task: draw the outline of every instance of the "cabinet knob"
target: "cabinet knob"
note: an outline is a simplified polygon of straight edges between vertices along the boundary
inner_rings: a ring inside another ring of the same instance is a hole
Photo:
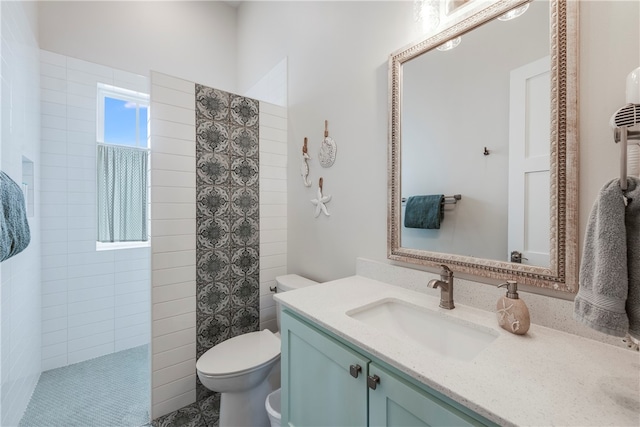
[[[374,376],[368,376],[367,381],[367,386],[373,390],[374,390],[377,388],[377,384],[380,383],[380,377],[376,375],[372,375]]]
[[[350,375],[355,378],[358,378],[359,374],[362,370],[361,366],[356,364],[354,365],[350,365]]]

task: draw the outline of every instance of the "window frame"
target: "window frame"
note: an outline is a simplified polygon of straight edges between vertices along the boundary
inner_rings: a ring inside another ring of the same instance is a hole
[[[96,147],[99,145],[105,145],[127,147],[147,151],[149,157],[151,152],[149,131],[150,109],[150,94],[123,88],[103,83],[97,82],[96,119]],[[105,99],[106,97],[127,101],[134,102],[139,106],[136,109],[136,145],[117,144],[105,142],[104,138],[105,126]],[[147,195],[147,241],[117,242],[101,242],[96,239],[96,251],[127,249],[150,247],[151,237],[151,214],[150,209],[151,205],[150,198],[151,193],[150,176],[150,167],[148,166],[147,172],[148,176]],[[147,127],[147,138],[145,146],[141,146],[140,130],[142,125]],[[147,111],[147,123],[141,123],[139,114],[140,106],[146,107]],[[96,221],[98,214],[96,211]]]
[[[144,93],[114,86],[103,83],[97,83],[96,138],[97,143],[109,145],[126,146],[149,150],[149,136],[147,130],[147,140],[144,147],[141,145],[140,132],[139,132],[142,125],[146,126],[148,131],[148,123],[144,124],[140,123],[140,113],[139,115],[140,106],[145,106],[147,110],[147,120],[149,120],[150,102],[150,98],[149,94]],[[129,145],[109,143],[104,140],[105,124],[105,98],[109,98],[118,99],[135,103],[139,105],[136,109],[136,145]]]

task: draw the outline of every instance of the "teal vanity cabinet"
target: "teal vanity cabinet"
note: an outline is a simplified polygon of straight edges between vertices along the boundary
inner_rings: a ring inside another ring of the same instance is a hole
[[[425,390],[420,389],[405,381],[391,372],[372,363],[369,366],[369,376],[375,379],[380,378],[375,390],[370,388],[368,393],[369,401],[369,426],[470,426],[485,425],[463,413],[454,407],[440,400]]]
[[[281,404],[282,426],[367,426],[367,380],[366,371],[369,361],[368,359],[291,316],[286,312],[282,312],[281,320],[282,353],[281,357],[282,377],[282,399]]]
[[[401,374],[382,362],[375,361],[363,351],[341,342],[309,323],[284,310],[281,317],[282,351],[282,398],[281,409],[283,426],[471,426],[494,424],[423,385],[419,386],[408,381]]]

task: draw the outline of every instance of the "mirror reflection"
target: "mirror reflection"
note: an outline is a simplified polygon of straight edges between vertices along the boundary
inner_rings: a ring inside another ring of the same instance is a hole
[[[400,247],[549,267],[550,237],[550,47],[549,2],[533,1],[525,14],[508,21],[493,20],[463,35],[460,45],[448,51],[433,49],[402,64],[402,80],[401,219]]]

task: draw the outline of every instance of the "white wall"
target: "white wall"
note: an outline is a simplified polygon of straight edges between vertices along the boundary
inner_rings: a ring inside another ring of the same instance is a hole
[[[251,2],[239,6],[238,61],[238,83],[241,91],[258,81],[261,73],[272,68],[285,55],[288,63],[289,164],[288,173],[288,268],[290,273],[301,273],[313,279],[325,280],[354,274],[356,256],[366,256],[384,260],[386,252],[386,235],[387,71],[386,62],[388,54],[410,41],[413,36],[401,29],[414,13],[411,2]],[[329,120],[329,133],[337,142],[337,158],[332,168],[323,170],[317,162],[317,155],[324,128],[324,120]],[[312,200],[316,195],[319,176],[324,176],[324,193],[333,197],[327,206],[331,215],[314,218]],[[314,184],[311,188],[304,187],[300,178],[301,147],[305,136],[309,138],[310,178]],[[318,22],[331,22],[331,31]]]
[[[287,110],[287,58],[284,58],[265,74],[243,95],[264,101],[260,103],[259,165],[260,211],[260,329],[269,329],[276,333],[278,329],[276,318],[276,307],[272,291],[276,286],[276,276],[287,274],[287,241],[288,237],[287,188],[288,149],[287,138],[288,117]]]
[[[148,81],[145,77],[42,50],[41,54],[42,162],[42,370],[48,370],[148,343],[150,332],[149,308],[150,302],[150,247],[143,248],[96,251],[97,224],[96,201],[96,129],[97,83],[103,83],[148,94]]]
[[[102,1],[78,2],[58,1],[40,1],[39,9],[40,48],[50,51],[146,76],[153,69],[228,91],[236,92],[236,9],[220,1]]]
[[[0,318],[1,376],[0,425],[5,426],[15,426],[19,421],[35,387],[40,373],[40,320],[41,312],[40,289],[40,152],[39,60],[36,4],[28,2],[0,2],[2,48],[1,53],[1,115],[2,131],[0,139],[0,169],[9,175],[16,183],[21,183],[23,174],[22,157],[25,156],[34,163],[34,212],[29,218],[31,241],[25,251],[0,263]]]
[[[580,195],[579,201],[580,205],[580,241],[584,241],[584,235],[589,213],[599,191],[608,180],[619,176],[619,146],[613,142],[612,131],[608,124],[612,114],[625,104],[625,93],[626,75],[640,65],[640,3],[635,1],[589,1],[580,3],[579,133],[580,149],[580,179],[579,183]]]
[[[276,307],[272,291],[276,286],[275,277],[287,274],[287,241],[288,237],[287,188],[288,149],[287,136],[288,120],[287,107],[287,58],[284,58],[260,78],[244,95],[261,101],[259,122],[260,126],[259,142],[260,208],[260,329],[269,329],[276,333],[278,329],[276,317]]]
[[[242,95],[280,106],[287,107],[287,58],[284,58],[268,72],[262,76],[263,77]]]
[[[387,149],[387,56],[417,37],[411,2],[249,2],[240,5],[238,12],[238,88],[242,90],[257,81],[261,70],[270,69],[281,57],[288,57],[289,138],[290,142],[288,248],[289,272],[303,274],[315,279],[327,280],[354,274],[356,256],[386,261]],[[608,123],[610,115],[624,103],[625,76],[640,63],[638,2],[590,1],[580,4],[580,199],[580,230],[584,229],[592,203],[600,187],[619,173],[617,163],[618,149],[613,142]],[[331,217],[314,219],[309,201],[315,189],[305,189],[299,181],[297,160],[303,138],[309,136],[311,156],[316,157],[325,119],[329,120],[330,135],[338,142],[337,160],[331,169],[321,169],[316,161],[311,162],[312,177],[325,176],[325,193],[334,195],[329,207]],[[332,22],[329,31],[317,22]]]

